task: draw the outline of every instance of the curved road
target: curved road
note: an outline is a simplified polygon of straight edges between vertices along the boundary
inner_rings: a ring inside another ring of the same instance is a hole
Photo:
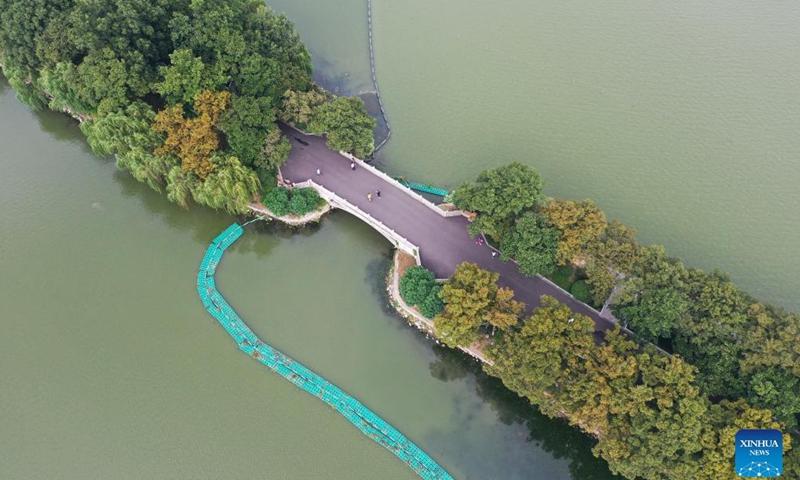
[[[462,216],[445,218],[423,205],[407,194],[405,190],[360,167],[351,172],[349,159],[327,148],[324,138],[302,134],[288,126],[280,125],[283,131],[290,141],[292,149],[287,161],[280,170],[284,178],[296,183],[311,179],[374,217],[419,247],[422,264],[436,273],[437,278],[445,278],[452,275],[457,265],[465,261],[474,263],[483,268],[500,274],[499,284],[510,288],[516,293],[515,298],[526,303],[528,312],[540,305],[540,296],[549,294],[568,306],[574,311],[592,318],[595,322],[597,334],[613,327],[614,322],[600,316],[598,312],[578,301],[542,277],[527,277],[519,272],[515,263],[501,261],[498,257],[492,258],[490,247],[477,245],[467,232],[468,220]],[[321,168],[322,176],[316,176],[316,168]],[[367,192],[372,192],[372,203],[367,198]],[[382,193],[380,199],[376,195],[377,189]]]

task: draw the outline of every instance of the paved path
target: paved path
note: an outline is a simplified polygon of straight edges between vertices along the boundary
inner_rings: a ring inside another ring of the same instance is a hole
[[[310,179],[355,205],[400,234],[419,247],[422,264],[436,273],[437,278],[445,278],[452,275],[457,265],[465,261],[477,264],[482,268],[500,273],[500,285],[510,287],[516,294],[515,299],[525,302],[529,311],[538,306],[542,295],[551,295],[574,310],[595,320],[597,333],[613,327],[613,321],[602,317],[594,310],[575,299],[545,279],[538,277],[527,277],[519,272],[515,263],[511,262],[506,263],[491,256],[491,250],[486,246],[478,246],[467,232],[468,220],[462,216],[445,218],[413,199],[402,189],[363,168],[351,172],[349,160],[327,148],[323,138],[304,135],[289,127],[281,126],[291,143],[292,149],[288,160],[281,169],[284,178],[296,183]],[[367,192],[372,192],[372,203],[367,200]],[[316,168],[322,169],[322,176],[316,176]],[[376,194],[377,189],[382,193],[379,199]]]

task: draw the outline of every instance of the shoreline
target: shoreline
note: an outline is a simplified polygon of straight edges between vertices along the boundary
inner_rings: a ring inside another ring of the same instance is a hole
[[[433,320],[427,318],[406,303],[402,298],[399,292],[399,282],[402,275],[401,269],[405,271],[404,265],[406,262],[401,263],[402,256],[407,254],[395,248],[393,255],[392,266],[390,271],[386,278],[386,289],[391,304],[400,316],[406,319],[408,323],[424,333],[438,344],[441,344],[435,333],[435,329]],[[486,365],[492,366],[494,365],[485,355],[480,349],[477,344],[467,347],[459,346],[458,349],[477,360]]]

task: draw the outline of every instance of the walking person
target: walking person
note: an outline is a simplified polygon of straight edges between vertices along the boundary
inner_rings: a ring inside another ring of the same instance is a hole
[[[356,167],[356,165],[355,161],[351,161],[351,163],[350,167],[352,171],[355,171]]]
[[[367,193],[367,198],[369,202],[372,202],[372,193],[370,192]]]
[[[380,190],[376,190],[376,195],[379,199],[381,197],[381,193]]]
[[[497,252],[493,250],[491,253],[493,259],[494,258],[497,256]]]
[[[322,176],[322,170],[319,168],[317,168],[316,171],[316,175],[318,176]]]

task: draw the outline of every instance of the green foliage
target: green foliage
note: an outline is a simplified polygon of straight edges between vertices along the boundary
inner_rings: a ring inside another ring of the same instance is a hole
[[[264,166],[259,159],[265,147],[268,133],[270,129],[279,131],[275,125],[275,113],[270,99],[266,97],[248,97],[234,96],[230,108],[226,110],[220,120],[220,129],[226,134],[229,147],[234,154],[248,167]],[[273,168],[279,165],[269,165]]]
[[[292,189],[291,192],[285,187],[280,187],[270,190],[263,198],[263,202],[266,207],[277,216],[295,215],[300,216],[315,210],[324,204],[324,201],[314,189],[310,188],[296,189]]]
[[[289,205],[289,200],[290,196],[289,191],[286,187],[280,187],[270,190],[268,194],[261,199],[266,207],[277,216],[284,216],[290,214]]]
[[[319,107],[328,101],[327,95],[319,89],[314,88],[306,92],[298,92],[291,90],[287,90],[283,96],[282,108],[280,115],[282,120],[299,128],[303,129],[307,128]]]
[[[619,275],[629,275],[632,271],[634,266],[639,260],[642,250],[635,237],[635,230],[625,226],[617,221],[613,221],[608,224],[604,234],[598,242],[590,242],[587,249],[587,258],[585,270],[590,284],[596,304],[603,304],[610,295]]]
[[[138,180],[147,184],[159,193],[165,184],[170,169],[179,163],[176,157],[160,156],[153,153],[154,149],[163,142],[163,138],[151,129],[155,114],[146,104],[138,102],[128,106],[124,112],[116,112],[81,124],[81,128],[95,154],[103,156],[115,154],[118,167],[129,172]]]
[[[591,292],[591,288],[585,280],[577,280],[571,287],[569,291],[576,299],[589,305],[593,305],[593,298]]]
[[[443,310],[444,304],[439,294],[443,287],[437,283],[433,272],[421,266],[413,266],[407,269],[400,281],[399,288],[401,297],[411,306],[417,306],[422,314],[428,318],[433,318],[440,314]]]
[[[651,290],[644,292],[629,305],[618,307],[614,310],[617,318],[627,323],[629,327],[643,339],[654,342],[660,337],[666,337],[675,329],[689,309],[690,304],[683,294],[674,288],[666,287],[666,288]]]
[[[593,335],[595,323],[589,318],[575,313],[552,298],[544,296],[540,307],[517,329],[508,329],[487,352],[495,365],[485,367],[488,372],[501,378],[506,386],[538,405],[542,412],[552,417],[560,417],[598,439],[593,452],[608,462],[611,471],[625,477],[651,480],[732,478],[733,436],[739,428],[773,428],[781,426],[770,419],[770,411],[753,408],[744,401],[712,403],[695,382],[696,369],[677,356],[671,357],[660,354],[651,347],[640,347],[616,330],[608,332],[603,343],[596,346]]]
[[[511,229],[516,218],[526,211],[534,209],[542,200],[541,190],[543,183],[538,173],[531,168],[519,162],[514,162],[508,165],[482,172],[475,183],[466,183],[453,192],[453,201],[459,209],[478,213],[478,217],[470,226],[470,232],[474,235],[483,232],[499,240]]]
[[[243,214],[248,212],[248,204],[252,202],[258,194],[260,185],[257,176],[254,171],[242,165],[236,157],[217,156],[212,160],[215,167],[210,175],[204,181],[194,184],[191,190],[194,200],[198,203],[217,209],[222,209],[232,214]]]
[[[555,271],[547,277],[557,285],[565,290],[569,291],[571,287],[575,282],[577,278],[576,271],[574,267],[570,265],[563,265],[555,270]]]
[[[315,189],[311,188],[305,188],[301,189],[293,189],[290,196],[289,209],[290,213],[296,215],[301,216],[306,214],[315,210],[324,204],[324,200],[319,195]]]
[[[191,50],[182,49],[174,51],[170,56],[170,66],[164,67],[159,67],[159,75],[164,79],[155,85],[156,91],[166,98],[167,102],[171,105],[182,104],[192,104],[195,98],[201,91],[214,89],[219,81],[215,82],[213,77],[199,57],[195,57]]]
[[[501,257],[505,262],[512,258],[516,260],[522,273],[529,276],[533,276],[537,274],[548,275],[555,269],[559,235],[558,231],[548,226],[546,217],[528,212],[523,215],[503,238],[500,245]]]
[[[598,240],[605,230],[607,225],[605,214],[590,200],[579,202],[560,200],[552,200],[542,207],[541,213],[547,217],[550,225],[558,229],[561,233],[559,240],[557,256],[558,263],[562,265],[583,257],[583,252],[587,245]]]
[[[455,272],[438,294],[445,304],[443,312],[434,319],[437,336],[446,344],[452,347],[468,346],[479,338],[479,329],[488,324],[494,328],[506,329],[516,324],[521,313],[524,309],[524,303],[513,300],[514,293],[510,289],[497,287],[498,274],[481,269],[477,265],[465,262],[456,267]]]
[[[440,293],[443,287],[436,283],[430,290],[426,298],[418,306],[422,314],[426,317],[431,319],[442,313],[444,309],[444,303],[440,295]]]
[[[364,158],[371,154],[374,148],[374,138],[373,134],[376,124],[376,120],[370,117],[362,100],[356,97],[340,97],[318,107],[309,125],[311,132],[321,134],[326,134],[328,147],[335,150],[351,153],[360,158]]]
[[[435,276],[433,272],[420,265],[416,265],[407,269],[400,281],[399,287],[400,295],[409,305],[414,306],[423,303],[430,293],[433,288],[437,284]]]
[[[255,167],[257,171],[267,171],[274,172],[287,160],[291,150],[291,146],[288,140],[281,133],[280,129],[272,125],[268,131],[261,150],[254,162]]]

